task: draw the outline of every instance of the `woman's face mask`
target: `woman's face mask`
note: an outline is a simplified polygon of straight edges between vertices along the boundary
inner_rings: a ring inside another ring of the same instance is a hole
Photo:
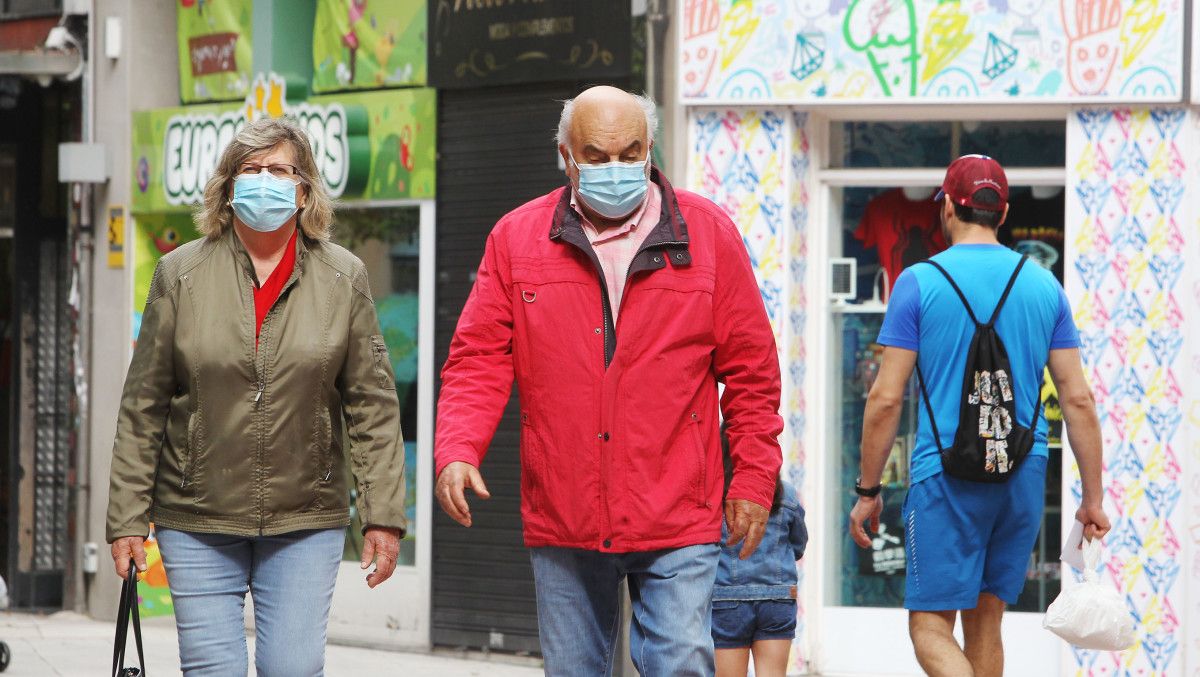
[[[231,201],[232,208],[240,221],[253,230],[265,233],[276,231],[286,223],[297,212],[297,182],[284,178],[279,178],[265,170],[257,173],[244,173],[237,176],[234,181],[233,197]]]

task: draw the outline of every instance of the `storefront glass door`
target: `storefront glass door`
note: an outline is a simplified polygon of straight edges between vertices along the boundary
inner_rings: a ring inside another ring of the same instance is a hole
[[[884,474],[884,513],[870,549],[859,548],[849,537],[845,523],[854,499],[851,489],[858,474],[865,399],[879,369],[883,348],[877,342],[891,287],[903,269],[946,248],[934,195],[949,162],[963,153],[981,153],[995,157],[1006,167],[1012,188],[1009,224],[1001,230],[1003,243],[1027,254],[1062,278],[1064,208],[1061,189],[1065,148],[1065,125],[1058,121],[996,122],[934,122],[833,122],[829,124],[827,157],[817,177],[822,181],[828,216],[827,256],[848,260],[854,267],[854,288],[832,289],[823,330],[829,350],[826,408],[825,503],[822,554],[822,617],[820,670],[830,673],[920,674],[907,633],[907,612],[903,611],[906,548],[901,509],[909,486],[908,465],[916,437],[918,399],[915,378],[909,385],[896,440]],[[1030,556],[1025,590],[1006,621],[1006,637],[1039,649],[1047,641],[1039,617],[1060,587],[1061,453],[1061,417],[1049,385],[1043,392],[1051,425],[1051,456],[1046,486],[1046,511],[1038,544]],[[1041,660],[1035,672],[1020,673],[1020,660],[1010,665],[1010,674],[1056,674],[1057,667]],[[864,652],[861,638],[872,637],[872,649]]]
[[[354,642],[400,646],[424,646],[428,643],[429,593],[428,567],[430,486],[427,480],[432,452],[432,347],[430,338],[432,314],[432,281],[433,203],[414,203],[383,206],[343,206],[336,211],[333,241],[349,249],[365,263],[382,333],[394,371],[405,447],[406,495],[405,499],[409,530],[401,544],[397,569],[392,578],[373,591],[365,586],[366,573],[359,565],[363,544],[362,525],[355,507],[355,492],[348,465],[345,469],[350,490],[351,520],[330,619],[330,635]]]

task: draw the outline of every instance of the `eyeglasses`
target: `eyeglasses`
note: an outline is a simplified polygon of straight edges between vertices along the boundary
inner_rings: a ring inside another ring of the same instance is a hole
[[[242,164],[239,169],[239,174],[258,174],[264,169],[277,178],[296,178],[298,175],[298,170],[294,165],[282,163],[276,163],[265,165],[247,162]]]

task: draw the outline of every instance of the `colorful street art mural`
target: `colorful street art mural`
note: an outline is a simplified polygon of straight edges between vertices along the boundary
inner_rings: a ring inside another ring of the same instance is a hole
[[[810,178],[807,114],[738,109],[693,113],[689,125],[689,149],[688,188],[711,199],[724,210],[741,230],[781,352],[781,365],[784,371],[787,419],[783,439],[785,463],[784,475],[803,495],[805,454],[803,444],[805,421],[804,381],[806,375],[804,337],[806,319],[807,212]],[[797,636],[791,658],[791,669],[804,671],[807,660],[804,648],[805,608],[800,600]]]
[[[1171,102],[1182,99],[1184,12],[1183,0],[680,0],[683,36],[680,57],[680,90],[685,100],[755,101],[886,100],[1107,100]]]
[[[182,103],[235,100],[245,97],[249,90],[252,78],[252,24],[253,4],[251,0],[177,0],[177,27],[180,87],[180,98]]]
[[[784,400],[786,431],[784,442],[785,476],[798,491],[804,503],[807,459],[804,443],[807,410],[805,381],[807,372],[805,336],[808,304],[806,279],[808,263],[809,206],[812,177],[808,122],[808,114],[795,112],[792,116],[791,151],[789,169],[791,173],[790,192],[790,229],[788,241],[787,275],[791,279],[786,301],[788,338],[783,344],[786,391]],[[806,609],[801,603],[798,607],[797,637],[794,642],[789,669],[801,673],[806,669],[808,657],[805,648]],[[798,561],[799,585],[804,585],[804,560]]]
[[[173,615],[173,603],[168,584],[165,567],[156,539],[153,524],[151,524],[149,536],[144,543],[146,554],[147,571],[139,575],[138,596],[139,614],[143,617],[165,616]]]
[[[318,0],[313,32],[313,91],[320,93],[333,91],[419,85],[426,83],[426,2],[411,2],[352,0]]]
[[[1195,147],[1197,133],[1183,109],[1128,110],[1086,110],[1075,111],[1068,124],[1068,266],[1066,286],[1080,331],[1085,369],[1098,403],[1105,450],[1105,505],[1114,527],[1105,541],[1105,561],[1101,579],[1123,593],[1138,625],[1138,644],[1123,653],[1107,653],[1070,649],[1077,675],[1180,675],[1185,672],[1180,649],[1186,637],[1181,624],[1186,584],[1180,580],[1184,561],[1182,539],[1198,532],[1185,530],[1181,455],[1195,452],[1184,433],[1184,391],[1196,377],[1183,354],[1185,312],[1200,290],[1188,288],[1184,257],[1196,248],[1195,225],[1184,197],[1186,180],[1196,171],[1188,166],[1186,150]],[[1065,474],[1066,516],[1070,518],[1081,496],[1077,467]],[[1189,416],[1197,414],[1194,399]]]

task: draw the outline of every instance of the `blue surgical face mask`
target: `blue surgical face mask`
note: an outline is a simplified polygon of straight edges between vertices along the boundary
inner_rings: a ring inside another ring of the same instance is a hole
[[[266,171],[261,171],[256,174],[241,174],[235,178],[233,196],[231,204],[236,215],[246,226],[256,231],[265,233],[276,231],[286,223],[297,211],[297,184],[289,180],[278,178]]]
[[[579,165],[569,152],[572,162],[579,172],[578,194],[585,204],[598,214],[608,219],[620,219],[633,213],[643,203],[648,187],[647,160],[633,163],[616,161],[600,164],[591,164]]]

